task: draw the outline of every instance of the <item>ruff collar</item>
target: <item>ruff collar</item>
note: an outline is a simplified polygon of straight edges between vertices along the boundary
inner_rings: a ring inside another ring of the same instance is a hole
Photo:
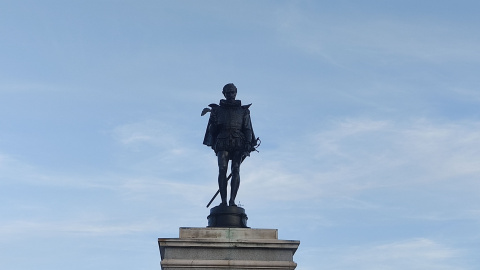
[[[224,99],[221,99],[220,102],[220,106],[233,107],[241,106],[241,100],[235,100],[232,102],[230,102]]]

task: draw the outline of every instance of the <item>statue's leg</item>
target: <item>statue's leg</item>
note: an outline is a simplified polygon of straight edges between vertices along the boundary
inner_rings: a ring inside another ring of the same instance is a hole
[[[220,205],[222,206],[226,206],[227,204],[227,179],[226,175],[228,167],[228,152],[224,151],[220,151],[217,153],[218,161],[218,166],[219,170],[218,181],[219,188],[221,199],[222,201]]]
[[[240,183],[240,172],[241,157],[240,153],[237,152],[232,159],[231,171],[232,175],[231,184],[231,193],[229,203],[230,206],[236,206],[235,201],[236,196],[239,189]]]

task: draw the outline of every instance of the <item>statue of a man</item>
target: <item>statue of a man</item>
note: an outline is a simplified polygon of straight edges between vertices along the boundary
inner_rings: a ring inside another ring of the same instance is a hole
[[[210,104],[210,116],[203,144],[211,147],[217,155],[219,172],[218,178],[218,182],[221,198],[221,202],[220,206],[227,206],[227,177],[226,175],[229,161],[231,160],[231,190],[229,206],[236,206],[235,200],[240,184],[240,165],[244,158],[250,155],[250,152],[254,150],[257,143],[252,127],[249,108],[251,104],[242,106],[240,100],[236,100],[237,88],[232,82],[223,87],[223,94],[225,99],[220,100],[220,104]]]

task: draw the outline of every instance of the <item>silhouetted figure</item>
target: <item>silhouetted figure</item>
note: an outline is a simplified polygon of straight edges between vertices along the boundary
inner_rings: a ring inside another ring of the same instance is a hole
[[[211,146],[217,155],[219,171],[218,180],[219,189],[222,201],[220,206],[227,206],[227,176],[226,176],[229,160],[231,160],[231,190],[229,206],[236,206],[235,200],[240,184],[240,165],[245,157],[250,155],[250,152],[255,150],[257,144],[251,122],[249,108],[251,104],[242,106],[240,100],[236,100],[237,89],[233,83],[229,83],[223,87],[223,94],[225,99],[220,100],[220,104],[210,104],[211,109],[204,109],[202,115],[209,111],[211,112],[203,144]]]

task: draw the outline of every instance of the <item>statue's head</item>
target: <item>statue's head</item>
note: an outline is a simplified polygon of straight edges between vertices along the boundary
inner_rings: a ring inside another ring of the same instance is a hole
[[[236,86],[232,83],[228,83],[230,84],[226,84],[223,88],[223,90],[222,92],[226,99],[229,100],[235,100],[236,94],[237,94],[237,90]]]

